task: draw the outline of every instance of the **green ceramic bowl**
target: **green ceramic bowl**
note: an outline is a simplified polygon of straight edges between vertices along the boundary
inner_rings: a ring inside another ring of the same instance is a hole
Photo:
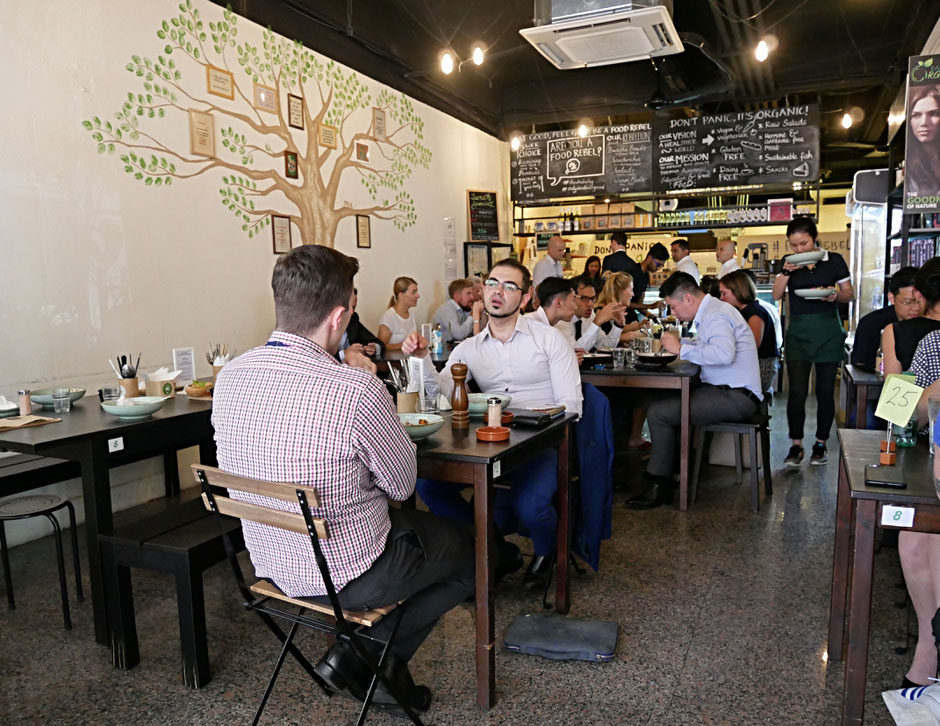
[[[502,410],[505,410],[509,405],[511,401],[511,395],[504,393],[472,393],[468,395],[469,401],[469,415],[477,417],[485,417],[487,410],[489,398],[495,396],[500,398]]]
[[[150,396],[144,396],[118,401],[107,401],[100,404],[102,409],[107,413],[122,419],[141,419],[146,418],[162,408],[168,399],[164,397]]]
[[[398,414],[401,423],[412,440],[418,440],[423,439],[431,435],[440,429],[443,424],[443,419],[440,415],[425,413],[410,413],[406,414]],[[428,422],[424,424],[418,423],[422,420]]]
[[[43,388],[41,389],[34,389],[30,391],[30,395],[32,402],[40,404],[45,408],[53,409],[53,388]],[[70,401],[74,403],[85,395],[86,389],[82,388],[70,388]]]

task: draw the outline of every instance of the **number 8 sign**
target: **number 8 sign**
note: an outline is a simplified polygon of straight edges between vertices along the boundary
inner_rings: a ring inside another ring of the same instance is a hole
[[[900,426],[906,425],[913,416],[923,390],[912,381],[910,376],[894,374],[890,374],[886,378],[878,403],[875,416]]]

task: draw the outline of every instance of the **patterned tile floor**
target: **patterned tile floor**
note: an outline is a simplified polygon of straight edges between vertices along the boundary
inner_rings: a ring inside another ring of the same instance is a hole
[[[601,570],[574,580],[572,616],[618,620],[621,626],[617,660],[608,663],[558,662],[500,652],[497,657],[499,703],[486,715],[475,708],[472,654],[473,623],[469,606],[448,613],[412,662],[415,679],[431,686],[436,700],[426,719],[435,724],[837,724],[843,668],[825,661],[837,461],[791,473],[780,468],[787,449],[783,404],[776,404],[773,442],[774,496],[752,515],[747,487],[736,483],[733,468],[706,467],[697,505],[686,514],[667,507],[642,513],[624,509],[625,490],[616,492],[613,539],[604,545]],[[73,606],[74,630],[61,630],[52,540],[48,538],[12,549],[11,558],[18,609],[0,612],[0,723],[109,724],[248,723],[276,656],[275,643],[262,624],[239,607],[229,572],[221,564],[205,575],[213,682],[194,692],[181,686],[174,589],[168,576],[135,571],[134,584],[142,663],[130,672],[113,669],[108,650],[93,643],[89,603]],[[877,555],[866,724],[891,723],[879,692],[900,682],[909,658],[894,652],[904,642],[906,621],[896,549],[886,547]],[[265,712],[265,723],[344,724],[356,721],[353,702],[323,698],[298,666],[288,662]],[[538,598],[522,588],[519,573],[507,579],[498,596],[498,637],[518,613],[539,611]],[[617,476],[631,488],[640,462],[628,456],[618,459]],[[317,635],[304,635],[299,643],[315,659],[324,646]],[[368,723],[397,725],[405,722],[377,713]]]

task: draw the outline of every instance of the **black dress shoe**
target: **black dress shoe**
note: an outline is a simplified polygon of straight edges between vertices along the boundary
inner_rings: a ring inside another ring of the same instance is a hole
[[[494,577],[495,582],[499,582],[506,576],[519,570],[524,565],[524,560],[521,552],[518,546],[513,543],[508,541],[497,535],[496,543],[499,557],[495,568]]]
[[[350,644],[340,639],[333,645],[314,667],[314,671],[323,679],[329,688],[339,694],[362,701],[365,697],[371,678],[371,672],[356,656]]]
[[[671,503],[675,489],[675,483],[671,477],[660,477],[653,475],[645,474],[644,478],[652,481],[652,485],[642,497],[629,498],[626,502],[627,508],[638,510],[646,510],[658,507],[662,505]]]
[[[396,693],[409,708],[417,712],[423,713],[430,707],[432,699],[431,691],[428,687],[416,685],[406,663],[396,656],[390,654],[383,669],[383,673],[389,680]],[[382,681],[378,682],[373,701],[376,705],[386,710],[399,712],[404,715],[404,710],[400,708],[399,703]]]
[[[547,579],[552,562],[551,556],[535,556],[531,561],[523,577],[523,584],[531,588],[544,587]]]

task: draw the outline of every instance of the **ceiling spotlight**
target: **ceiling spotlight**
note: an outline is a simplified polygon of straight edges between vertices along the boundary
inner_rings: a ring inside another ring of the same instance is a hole
[[[768,44],[765,39],[761,39],[757,45],[755,51],[755,55],[756,59],[760,62],[766,61],[769,56],[770,49]]]
[[[577,130],[579,137],[586,137],[589,130],[588,125],[582,122],[579,125]]]
[[[472,55],[472,60],[474,64],[479,66],[483,63],[484,59],[484,49],[479,45],[473,46]]]
[[[520,148],[521,142],[521,137],[517,134],[510,137],[510,144],[512,151],[516,151]]]
[[[846,129],[850,128],[853,124],[853,120],[850,113],[845,113],[842,118],[841,123],[842,127]]]
[[[449,51],[445,51],[441,56],[440,65],[441,63],[441,70],[446,76],[452,73],[454,69],[454,56]]]
[[[610,198],[609,197],[605,197],[604,199],[604,203],[607,204],[611,203],[610,202]]]

